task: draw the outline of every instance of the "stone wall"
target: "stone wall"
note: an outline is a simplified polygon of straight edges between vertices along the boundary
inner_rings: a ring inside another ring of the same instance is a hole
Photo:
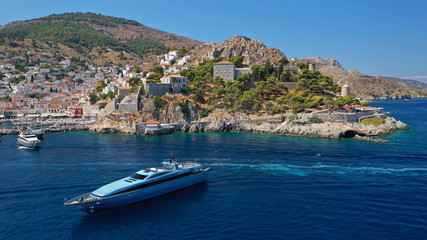
[[[161,96],[165,94],[170,88],[171,90],[171,84],[165,83],[146,83],[145,86],[146,93],[147,95],[156,96]]]
[[[364,112],[346,113],[341,113],[321,114],[314,114],[312,115],[321,119],[326,122],[358,122],[362,119],[372,117],[379,117],[385,119],[386,117],[385,113],[381,113],[374,111],[362,111]]]
[[[116,110],[117,98],[115,98],[111,101],[113,102],[108,103],[105,108],[104,111],[105,109],[106,114],[108,114],[115,110]]]
[[[128,112],[137,113],[138,111],[138,103],[118,103],[116,104],[117,110],[119,110],[124,112]]]

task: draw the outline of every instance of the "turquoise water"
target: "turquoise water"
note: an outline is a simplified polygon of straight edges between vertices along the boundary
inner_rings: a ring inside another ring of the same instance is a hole
[[[2,136],[0,146],[0,239],[214,239],[424,239],[427,232],[427,127],[427,99],[414,99],[410,102],[397,101],[376,101],[370,105],[383,107],[395,117],[409,125],[411,129],[382,137],[390,143],[375,143],[359,141],[352,139],[336,140],[246,133],[185,133],[157,136],[140,136],[120,134],[98,134],[87,132],[47,133],[40,149],[36,150],[20,149],[16,142],[16,136]],[[166,157],[171,150],[179,161],[196,160],[211,168],[207,183],[189,188],[151,200],[137,204],[92,214],[88,214],[63,206],[64,200],[91,191],[102,185],[130,174],[142,168],[157,164]]]

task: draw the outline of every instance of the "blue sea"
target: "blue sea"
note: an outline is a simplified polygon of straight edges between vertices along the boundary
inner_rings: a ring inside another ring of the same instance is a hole
[[[37,150],[21,149],[16,143],[16,136],[2,136],[0,144],[0,239],[224,239],[426,239],[427,233],[427,99],[412,99],[410,103],[402,100],[386,101],[374,101],[371,105],[381,107],[392,115],[410,126],[411,130],[399,131],[385,137],[390,143],[376,143],[345,139],[339,140],[245,133],[182,133],[158,136],[143,136],[120,134],[98,134],[90,132],[73,132],[47,133],[41,147]],[[211,168],[210,173],[206,183],[136,204],[91,214],[84,213],[63,205],[65,200],[93,190],[105,184],[129,175],[140,169],[158,164],[167,157],[169,152],[174,152],[176,161],[197,161]]]

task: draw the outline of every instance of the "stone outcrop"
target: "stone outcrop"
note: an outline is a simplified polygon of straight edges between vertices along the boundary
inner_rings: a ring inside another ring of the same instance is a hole
[[[339,62],[333,59],[329,58],[324,59],[319,57],[314,57],[310,58],[303,58],[298,61],[314,63],[318,71],[324,75],[331,77],[338,85],[342,86],[346,83],[350,88],[350,93],[367,100],[376,99],[389,99],[412,98],[419,97],[427,95],[427,93],[417,89],[411,88],[393,81],[384,77],[378,76],[373,77],[365,75],[354,69],[345,70]]]
[[[140,99],[141,110],[136,113],[124,112],[116,110],[100,118],[91,129],[98,132],[109,131],[110,128],[112,132],[120,131],[118,132],[125,132],[130,131],[129,129],[134,129],[135,124],[140,124],[150,120],[156,120],[165,123],[182,123],[199,120],[198,107],[193,103],[187,99],[176,99],[174,95],[166,95],[167,103],[163,106],[157,108],[152,99],[146,98]],[[185,104],[187,109],[183,109],[182,105],[177,102]]]
[[[261,41],[252,39],[242,36],[237,35],[229,39],[216,44],[205,44],[200,46],[195,49],[195,59],[200,62],[205,59],[209,60],[218,57],[223,57],[227,59],[236,56],[241,56],[244,58],[243,62],[250,65],[257,64],[264,64],[266,60],[277,61],[286,56],[286,55],[276,48],[267,48]]]
[[[180,131],[187,132],[248,132],[300,136],[326,138],[331,138],[335,139],[358,136],[377,136],[390,134],[391,131],[408,129],[409,127],[405,124],[390,117],[388,117],[385,124],[378,126],[366,125],[359,123],[334,123],[310,124],[295,124],[291,121],[280,122],[270,121],[263,122],[249,121],[221,121],[206,123],[190,123],[185,125]]]

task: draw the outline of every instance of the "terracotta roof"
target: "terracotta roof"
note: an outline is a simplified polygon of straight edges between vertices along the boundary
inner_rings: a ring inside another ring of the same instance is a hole
[[[149,120],[151,121],[144,122],[144,124],[160,124],[160,122],[153,120]]]
[[[165,78],[172,77],[179,78],[186,78],[184,76],[178,75],[174,74],[176,75],[168,75],[161,78]]]

